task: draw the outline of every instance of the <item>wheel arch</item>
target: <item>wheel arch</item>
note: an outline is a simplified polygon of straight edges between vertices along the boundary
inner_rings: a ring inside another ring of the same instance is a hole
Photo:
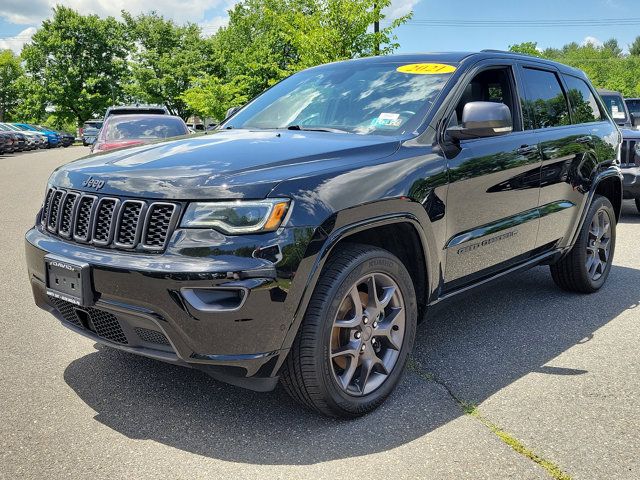
[[[423,313],[427,304],[437,292],[442,278],[442,268],[435,247],[435,240],[432,232],[426,212],[421,204],[404,199],[393,202],[400,202],[409,208],[376,216],[370,216],[371,211],[367,207],[362,218],[349,212],[349,222],[343,224],[341,220],[337,220],[341,212],[333,216],[317,229],[316,238],[321,231],[325,236],[319,248],[317,243],[309,248],[316,250],[313,255],[313,263],[306,276],[306,283],[294,314],[292,323],[282,345],[282,350],[286,351],[291,347],[304,316],[306,310],[325,263],[335,249],[345,243],[362,243],[386,249],[398,257],[406,266],[416,287],[417,302],[421,310],[419,314]],[[420,258],[419,262],[405,249],[417,247]],[[380,235],[390,235],[403,236],[402,240],[381,239]]]

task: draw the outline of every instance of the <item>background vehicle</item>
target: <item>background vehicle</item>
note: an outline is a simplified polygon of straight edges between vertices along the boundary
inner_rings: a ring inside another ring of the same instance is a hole
[[[39,132],[45,135],[47,139],[47,148],[51,148],[59,146],[61,138],[59,134],[49,129],[28,124],[22,123],[13,123],[16,127],[23,131],[28,131]]]
[[[623,173],[623,197],[626,199],[634,199],[637,208],[640,213],[640,132],[631,126],[636,126],[636,118],[633,113],[629,112],[628,105],[630,104],[636,107],[639,105],[638,99],[629,99],[622,101],[622,95],[618,92],[606,90],[599,90],[604,101],[615,120],[614,112],[618,117],[617,123],[621,128],[623,140],[620,153],[621,168]]]
[[[46,147],[46,137],[42,134],[38,132],[31,131],[25,130],[20,130],[17,126],[8,123],[4,123],[0,125],[6,130],[18,133],[25,136],[27,140],[28,144],[28,150],[33,150]]]
[[[102,128],[103,120],[101,119],[93,119],[85,122],[79,132],[84,146],[92,145],[95,141],[100,129]]]
[[[635,126],[635,118],[629,111],[626,103],[621,93],[614,91],[602,89],[598,89],[597,92],[601,97],[612,118],[620,127],[631,128]]]
[[[294,400],[325,415],[354,418],[378,407],[398,384],[412,347],[418,323],[431,306],[492,280],[537,265],[550,265],[552,279],[564,290],[591,294],[601,288],[610,273],[622,200],[622,180],[617,160],[621,134],[583,72],[531,56],[490,52],[372,57],[315,67],[292,75],[253,100],[222,124],[216,132],[90,157],[60,167],[52,174],[36,224],[26,235],[26,255],[35,301],[76,332],[116,348],[203,370],[223,381],[262,391],[274,388],[279,378]],[[72,277],[76,289],[56,287]]]
[[[14,151],[17,152],[27,151],[33,149],[35,144],[35,140],[30,137],[24,132],[19,131],[15,131],[6,124],[0,122],[0,130],[13,135],[14,141]]]
[[[72,145],[75,141],[75,135],[65,132],[59,131],[55,133],[58,133],[60,136],[60,140],[61,146],[65,147],[66,148]]]
[[[0,154],[11,153],[13,152],[13,146],[14,140],[12,135],[8,132],[0,131]]]
[[[179,117],[166,115],[146,114],[129,114],[112,116],[106,119],[96,141],[92,147],[92,151],[102,151],[148,143],[160,140],[190,134],[184,121]]]
[[[640,98],[625,98],[625,103],[630,114],[636,119],[640,119]]]
[[[169,115],[168,109],[162,105],[148,105],[134,104],[136,105],[113,106],[108,108],[105,114],[105,120],[109,117],[115,115],[144,114]]]

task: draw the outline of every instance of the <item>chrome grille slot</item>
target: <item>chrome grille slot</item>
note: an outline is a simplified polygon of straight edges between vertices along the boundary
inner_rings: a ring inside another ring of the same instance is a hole
[[[158,250],[164,248],[169,236],[169,231],[172,226],[173,215],[176,209],[174,204],[156,202],[150,205],[147,212],[143,235],[142,244],[144,248]]]
[[[70,191],[65,196],[62,202],[59,227],[58,230],[59,235],[68,238],[70,237],[72,228],[75,209],[76,202],[79,195]]]
[[[92,242],[98,245],[108,245],[112,238],[113,231],[115,224],[114,220],[119,200],[112,198],[101,198],[98,202],[96,209],[95,218],[93,223]]]

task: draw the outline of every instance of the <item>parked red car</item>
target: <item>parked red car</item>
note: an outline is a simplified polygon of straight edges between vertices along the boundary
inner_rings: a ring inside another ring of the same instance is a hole
[[[92,151],[96,152],[131,146],[139,145],[165,139],[189,134],[188,127],[180,117],[175,116],[151,114],[137,114],[133,115],[123,115],[111,116],[106,119],[96,141],[93,145]]]

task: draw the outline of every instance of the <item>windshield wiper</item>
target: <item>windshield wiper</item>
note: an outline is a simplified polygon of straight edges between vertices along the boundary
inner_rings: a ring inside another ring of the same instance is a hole
[[[298,125],[290,125],[286,127],[288,130],[311,131],[315,131],[335,133],[352,133],[347,131],[339,129],[327,127],[305,127]]]

